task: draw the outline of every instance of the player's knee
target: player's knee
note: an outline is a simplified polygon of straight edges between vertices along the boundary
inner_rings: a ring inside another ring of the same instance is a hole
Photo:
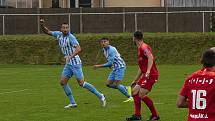
[[[63,82],[61,79],[60,84],[62,86],[64,86],[66,84],[64,80]]]
[[[113,88],[116,89],[117,87],[117,85],[113,84],[107,84],[105,85],[109,88]]]
[[[78,84],[80,85],[78,86],[83,87],[83,84],[81,83]]]
[[[132,88],[131,93],[133,95],[137,95],[139,93],[139,89],[137,88]]]
[[[84,85],[84,81],[79,81],[79,84],[78,82],[79,86],[83,87]]]
[[[120,84],[120,80],[116,80],[115,83],[116,86],[119,86]]]
[[[137,91],[136,93],[133,89],[131,92],[132,95],[136,95],[137,93]]]
[[[147,95],[147,92],[139,92],[139,97],[141,98],[145,98],[143,97]]]
[[[110,84],[106,84],[106,86],[110,88]]]
[[[139,95],[139,96],[142,100],[146,95]]]

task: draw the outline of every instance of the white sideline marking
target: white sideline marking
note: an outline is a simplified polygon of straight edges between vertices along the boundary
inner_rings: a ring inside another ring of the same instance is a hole
[[[24,89],[22,90],[18,90],[5,92],[0,93],[0,95],[13,93],[22,92],[27,90],[29,89]]]

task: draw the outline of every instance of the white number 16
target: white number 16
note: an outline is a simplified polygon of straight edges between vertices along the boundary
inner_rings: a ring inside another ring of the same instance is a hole
[[[206,94],[206,90],[191,90],[192,94],[192,109],[205,109],[206,107],[206,99],[200,96],[204,96],[205,98]]]

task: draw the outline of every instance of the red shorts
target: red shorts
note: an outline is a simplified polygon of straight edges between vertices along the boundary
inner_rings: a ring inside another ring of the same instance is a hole
[[[147,80],[145,76],[141,77],[137,84],[141,86],[141,88],[147,89],[147,90],[151,91],[153,85],[157,82],[158,78],[158,75],[154,75],[150,76]]]

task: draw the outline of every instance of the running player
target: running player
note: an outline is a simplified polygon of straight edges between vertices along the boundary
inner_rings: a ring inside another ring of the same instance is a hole
[[[44,19],[41,19],[40,22],[41,27],[44,32],[45,33],[49,35],[54,36],[58,41],[60,47],[65,59],[66,64],[65,64],[60,81],[60,83],[64,90],[66,94],[70,101],[70,104],[69,104],[63,108],[66,108],[77,107],[77,105],[75,101],[71,90],[68,84],[69,79],[74,75],[76,78],[76,79],[80,86],[86,89],[94,94],[99,98],[102,103],[102,107],[106,105],[106,102],[104,94],[103,94],[96,90],[96,89],[93,85],[89,83],[84,81],[84,78],[82,70],[82,63],[80,57],[77,55],[81,52],[81,48],[75,36],[70,33],[70,28],[68,23],[62,23],[61,26],[61,30],[59,31],[50,31],[44,24]]]
[[[110,73],[106,83],[106,86],[110,88],[117,89],[124,95],[129,99],[123,102],[127,102],[134,101],[130,93],[129,95],[129,90],[131,90],[131,88],[130,86],[128,87],[121,84],[120,83],[123,79],[126,68],[126,65],[124,61],[121,57],[119,53],[116,48],[110,45],[109,43],[109,39],[107,38],[103,38],[101,39],[100,40],[100,44],[103,49],[102,50],[107,60],[107,63],[103,64],[94,65],[94,69],[104,67],[112,67],[112,72]]]

